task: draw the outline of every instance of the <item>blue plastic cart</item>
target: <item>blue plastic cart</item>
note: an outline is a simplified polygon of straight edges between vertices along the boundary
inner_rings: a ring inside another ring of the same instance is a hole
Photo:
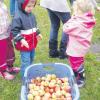
[[[38,64],[34,64],[28,67],[25,71],[24,75],[24,79],[25,79],[21,88],[21,95],[20,99],[23,100],[27,100],[28,88],[28,84],[32,78],[35,78],[39,76],[40,77],[45,76],[47,74],[54,74],[58,77],[60,78],[67,77],[69,78],[69,83],[71,87],[72,100],[80,100],[80,95],[78,87],[75,81],[74,74],[71,68],[67,64],[57,63],[52,63],[44,64],[40,63]]]

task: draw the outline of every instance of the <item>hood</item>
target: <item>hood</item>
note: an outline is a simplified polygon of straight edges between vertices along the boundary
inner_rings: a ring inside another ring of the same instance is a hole
[[[94,27],[94,26],[96,23],[95,19],[92,13],[88,12],[86,13],[85,14],[81,16],[77,16],[76,18],[77,18],[84,24],[81,24],[85,26],[83,27],[90,28]]]
[[[18,0],[18,7],[21,11],[22,9],[23,11],[22,6],[25,1],[26,0]]]
[[[85,17],[86,21],[83,22],[84,24],[87,28],[91,28],[94,27],[94,26],[96,23],[95,19],[92,13],[90,12],[86,13],[85,15],[86,19]]]

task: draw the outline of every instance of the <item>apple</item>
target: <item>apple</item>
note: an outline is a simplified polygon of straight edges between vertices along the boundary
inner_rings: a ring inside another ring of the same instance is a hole
[[[39,82],[35,85],[40,86],[41,86],[41,83]]]
[[[30,89],[29,92],[30,93],[32,94],[34,91],[34,89]]]
[[[50,100],[50,98],[46,96],[43,96],[41,100]]]
[[[67,82],[62,83],[63,86],[69,86],[69,83]]]
[[[34,79],[31,79],[31,83],[34,83]]]
[[[57,81],[57,84],[61,85],[62,83],[62,82],[59,78]]]
[[[33,90],[37,91],[41,88],[38,86],[37,86],[33,88],[35,89]]]
[[[45,93],[45,91],[40,89],[39,91],[38,91],[40,96],[43,96]]]
[[[50,89],[49,92],[51,95],[54,91],[54,89]]]
[[[52,95],[52,99],[56,99],[56,94],[54,92]]]
[[[41,86],[45,86],[45,81],[42,81],[41,84]]]
[[[45,77],[42,77],[41,80],[44,81],[45,79]]]
[[[51,80],[51,75],[49,74],[46,75],[46,80],[49,81]]]
[[[55,87],[55,83],[51,82],[50,81],[49,86],[50,88],[54,88]]]
[[[48,92],[49,94],[49,89],[50,91],[49,87],[45,87],[45,89],[44,89],[46,93]]]
[[[55,80],[57,79],[53,79],[49,82],[56,84],[57,81]]]
[[[51,77],[52,79],[56,79],[56,75],[54,74],[52,74]]]
[[[35,95],[34,100],[41,100],[41,97],[40,96],[36,96]]]
[[[61,79],[65,82],[68,82],[68,78],[66,77]]]
[[[68,93],[69,92],[70,94],[71,90],[71,86],[67,86],[66,88]]]
[[[34,82],[34,84],[38,85],[36,84],[38,84],[38,80],[35,79]]]
[[[33,93],[33,96],[38,96],[39,94],[39,92],[37,91],[33,91],[32,95]]]
[[[60,87],[58,86],[56,86],[55,89],[55,91],[60,91]]]
[[[66,95],[66,91],[62,90],[61,91],[62,95]]]
[[[40,84],[40,89],[43,90],[44,90],[45,87],[41,85]]]
[[[39,82],[41,82],[41,78],[40,77],[36,77],[36,80]]]
[[[34,87],[34,86],[31,82],[28,87],[30,88],[28,89],[33,89]]]
[[[44,86],[49,86],[49,82],[47,80],[44,82]]]
[[[59,100],[66,100],[65,96],[62,95]]]
[[[28,100],[33,100],[33,95],[32,94],[28,94],[27,96]]]
[[[45,87],[41,85],[40,84],[40,89],[43,90],[45,89]]]
[[[72,97],[68,97],[68,98],[65,99],[67,100],[72,100]]]
[[[51,94],[50,93],[46,93],[45,92],[44,97],[49,98],[51,97]],[[47,100],[48,100],[48,99],[47,98]]]
[[[66,98],[71,97],[71,94],[67,92],[66,92],[65,96]]]
[[[55,92],[57,93],[56,94],[57,98],[61,96],[62,94],[60,90]]]

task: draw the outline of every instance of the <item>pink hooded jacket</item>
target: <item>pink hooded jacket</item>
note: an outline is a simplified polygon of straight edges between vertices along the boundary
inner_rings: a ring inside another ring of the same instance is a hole
[[[69,34],[69,41],[66,52],[69,56],[78,57],[84,57],[88,51],[90,47],[91,41],[93,35],[92,30],[95,24],[95,20],[92,14],[91,13],[87,13],[82,16],[73,16],[69,21],[65,23],[63,27],[63,31],[67,34]]]

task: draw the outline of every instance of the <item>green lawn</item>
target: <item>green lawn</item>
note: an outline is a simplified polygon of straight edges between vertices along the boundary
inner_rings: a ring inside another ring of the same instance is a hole
[[[86,57],[85,67],[86,71],[86,86],[84,88],[80,89],[80,96],[81,100],[100,100],[100,61],[97,61],[96,59],[96,55],[94,53],[90,52],[89,52]],[[43,40],[40,42],[39,43],[36,50],[36,54],[35,58],[34,63],[40,63],[57,62],[68,64],[67,60],[52,59],[48,57],[48,46],[49,30],[50,24],[48,16],[46,10],[37,5],[34,11],[35,14],[37,18],[38,25],[40,29],[43,36]],[[5,79],[0,78],[0,100],[19,100],[20,96],[21,82],[20,75],[21,74],[17,75],[15,80],[11,81],[3,80]],[[93,43],[96,42],[98,42],[100,39],[100,13],[96,14],[97,23],[94,29]],[[20,57],[19,52],[16,51],[16,57],[15,66],[19,66],[20,68]],[[60,28],[59,41],[60,41],[61,34],[61,30]],[[7,4],[9,5],[8,2]]]

